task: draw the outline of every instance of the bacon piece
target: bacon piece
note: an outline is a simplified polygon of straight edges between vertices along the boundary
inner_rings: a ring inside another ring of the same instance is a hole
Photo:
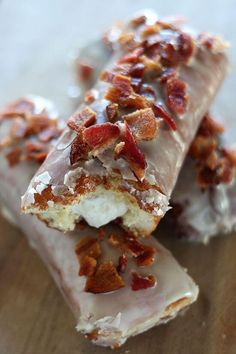
[[[26,141],[25,146],[25,152],[24,159],[29,160],[33,160],[40,163],[41,162],[43,162],[47,156],[49,147],[43,143],[42,143],[38,141],[33,141]]]
[[[178,72],[176,68],[170,67],[166,68],[165,67],[162,71],[160,78],[158,80],[161,84],[165,84],[168,80],[173,78],[177,78],[177,76]]]
[[[6,155],[6,160],[7,158],[10,167],[14,167],[15,165],[19,163],[21,155],[21,149],[18,147],[16,147],[16,148],[12,150]]]
[[[94,71],[94,67],[88,62],[82,61],[78,61],[77,64],[77,71],[78,79],[82,81],[83,83],[87,84],[92,78]]]
[[[90,150],[90,149],[87,143],[84,142],[82,134],[81,133],[77,135],[77,136],[72,143],[70,151],[70,161],[71,165],[75,164],[76,163],[81,159],[85,159],[87,157]]]
[[[100,149],[98,150],[104,149],[112,145],[118,138],[120,134],[120,130],[118,126],[114,124],[110,123],[101,123],[103,124],[98,124],[91,127],[85,129],[83,133],[84,140],[88,145],[91,148],[95,150]]]
[[[21,118],[17,117],[12,122],[9,132],[10,137],[17,140],[20,139],[24,138],[26,134],[27,130],[27,124],[25,120]]]
[[[88,278],[85,287],[85,291],[88,292],[96,294],[103,293],[105,293],[118,290],[119,289],[124,287],[125,285],[124,281],[118,273],[112,261],[108,261],[100,264],[94,274]]]
[[[92,276],[94,274],[97,264],[97,263],[96,259],[90,256],[87,255],[83,257],[82,258],[80,261],[80,266],[79,275],[82,276]]]
[[[132,276],[131,287],[133,291],[136,291],[153,287],[156,285],[156,279],[153,275],[143,276],[139,275],[135,272],[132,272]]]
[[[141,180],[144,176],[145,175],[146,163],[144,155],[138,147],[136,142],[130,129],[129,128],[128,124],[125,122],[124,130],[122,138],[122,142],[116,146],[115,151],[115,159],[121,158],[125,159],[128,163],[130,168],[131,169],[138,180]]]
[[[76,246],[76,250],[75,251],[78,257],[85,257],[86,255],[91,257],[95,259],[97,259],[100,257],[101,253],[101,248],[99,243],[97,239],[93,237],[87,236],[86,236],[79,241]]]
[[[58,127],[54,126],[52,126],[48,128],[39,133],[38,137],[41,142],[49,142],[53,139],[55,139],[59,137],[61,133],[62,129]]]
[[[130,68],[130,69],[128,73],[131,77],[138,78],[142,78],[144,74],[145,70],[145,65],[142,63],[138,63],[134,65]]]
[[[31,115],[26,118],[27,122],[27,135],[36,135],[43,131],[45,129],[46,129],[51,126],[55,126],[57,123],[57,121],[55,120],[50,119],[47,115],[43,114],[38,114],[36,115]]]
[[[186,86],[185,82],[179,79],[172,78],[167,81],[166,86],[166,98],[168,106],[176,113],[179,114],[184,114],[186,111],[188,100],[186,92]]]
[[[236,147],[232,148],[229,148],[225,149],[227,148],[222,149],[222,153],[224,157],[225,156],[232,164],[232,165],[236,167]]]
[[[94,102],[96,98],[97,100],[98,96],[98,91],[95,89],[90,89],[92,90],[88,90],[85,94],[85,95],[84,99],[85,103],[90,104]]]
[[[142,47],[138,47],[140,48],[137,48],[125,55],[118,61],[118,64],[125,63],[136,63],[138,62],[141,55],[143,54],[144,50]]]
[[[146,26],[145,27],[142,31],[141,34],[142,37],[145,38],[159,33],[161,28],[156,22],[155,24]]]
[[[118,104],[116,103],[111,103],[106,106],[106,114],[109,121],[112,122],[117,118],[118,110]]]
[[[67,124],[69,128],[79,133],[80,132],[82,128],[91,126],[95,121],[96,119],[96,114],[91,108],[87,107],[85,107],[80,111],[72,115],[68,120]]]
[[[189,154],[192,158],[200,160],[205,160],[207,156],[209,156],[217,147],[217,143],[216,139],[212,138],[210,139],[197,135],[193,141],[191,145],[189,150]]]
[[[141,25],[145,24],[145,23],[147,19],[148,18],[144,15],[142,15],[137,17],[136,17],[130,20],[130,25],[135,28]]]
[[[128,261],[127,256],[124,254],[119,257],[117,269],[118,273],[124,273],[126,269]]]
[[[0,113],[0,116],[3,118],[15,118],[16,116],[20,116],[25,117],[25,115],[30,115],[34,113],[35,108],[35,104],[30,100],[25,98],[22,98],[8,104],[4,110],[4,111]]]
[[[119,42],[123,50],[124,51],[126,52],[131,51],[137,48],[140,44],[140,42],[138,42],[135,40],[134,33],[132,32],[125,32],[127,33],[122,33],[119,37]]]
[[[215,120],[208,114],[206,114],[202,121],[199,129],[197,133],[197,135],[200,135],[207,138],[211,138],[212,136],[221,134],[224,132],[224,128],[222,124],[221,124]]]
[[[145,250],[144,251],[141,255],[137,257],[137,262],[138,266],[143,267],[151,265],[154,261],[156,252],[156,249],[153,247],[151,247],[145,246]]]
[[[175,121],[172,119],[170,115],[161,105],[154,104],[153,103],[152,108],[156,117],[160,117],[164,119],[171,129],[175,131],[177,128]]]
[[[139,242],[137,239],[127,234],[121,235],[112,234],[108,236],[108,241],[112,246],[120,248],[122,251],[132,257],[136,258],[144,254],[147,249],[147,247]]]
[[[134,136],[137,140],[149,140],[153,139],[156,135],[158,127],[158,123],[156,119],[152,109],[150,108],[145,108],[147,109],[138,110],[130,114],[126,115],[123,117],[128,124]]]
[[[193,55],[195,47],[195,45],[193,39],[189,34],[181,32],[178,37],[177,40],[177,41],[178,61],[182,62],[187,63]]]
[[[159,75],[161,71],[162,66],[161,65],[160,58],[158,55],[154,58],[150,58],[145,55],[142,55],[141,60],[145,68],[145,74],[151,77],[152,78],[155,76]]]

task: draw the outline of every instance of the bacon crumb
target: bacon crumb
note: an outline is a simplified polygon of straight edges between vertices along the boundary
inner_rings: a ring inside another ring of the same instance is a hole
[[[96,294],[103,293],[105,293],[118,290],[119,289],[124,287],[125,285],[124,281],[118,273],[112,261],[108,261],[102,263],[98,266],[96,271],[92,276],[88,277],[85,287],[85,291],[88,292]]]
[[[177,130],[177,127],[175,122],[170,115],[162,106],[157,104],[153,104],[152,107],[153,110],[156,117],[163,118],[163,119],[169,126],[173,131]]]
[[[114,124],[110,123],[104,123],[100,124],[97,124],[88,128],[85,129],[83,133],[84,140],[88,145],[91,149],[98,150],[105,149],[115,143],[115,142],[118,138],[120,134],[120,130],[118,126]]]
[[[39,163],[44,161],[46,157],[48,152],[48,148],[45,144],[38,141],[26,141],[25,146],[25,154],[23,155],[25,160],[33,160]]]
[[[95,121],[96,119],[96,114],[91,108],[87,107],[86,107],[81,110],[82,111],[77,112],[71,116],[68,120],[67,124],[69,128],[79,133],[80,133],[82,128],[91,126]]]
[[[124,273],[126,269],[128,261],[127,256],[124,254],[119,257],[117,269],[118,273]]]
[[[138,180],[142,180],[145,174],[146,164],[145,158],[144,155],[138,147],[133,135],[127,123],[125,122],[124,130],[122,138],[123,141],[116,146],[114,151],[115,153],[115,159],[117,159],[122,158],[126,160],[129,165],[130,169],[131,169]]]
[[[153,247],[151,247],[145,246],[145,250],[144,251],[141,255],[137,257],[137,262],[138,266],[143,267],[151,265],[154,261],[156,252],[156,249]]]
[[[153,287],[156,285],[156,279],[153,275],[143,276],[139,275],[135,272],[132,272],[132,276],[131,287],[133,291],[137,291]]]
[[[223,148],[222,151],[223,156],[224,156],[231,162],[234,167],[236,167],[236,147],[232,147],[234,148]]]
[[[96,98],[97,100],[98,96],[98,91],[95,89],[91,89],[89,90],[85,93],[85,97],[84,99],[85,103],[90,104],[94,102]]]
[[[82,83],[86,84],[90,81],[92,80],[93,75],[94,71],[94,67],[88,62],[82,61],[78,60],[80,61],[77,61],[77,71],[78,79],[82,81]]]
[[[138,110],[134,112],[123,117],[124,119],[128,124],[134,136],[137,140],[151,140],[155,138],[157,131],[158,127],[158,123],[156,119],[152,109],[150,108],[145,108],[147,109]]]
[[[90,150],[90,149],[87,143],[86,144],[83,140],[82,134],[78,134],[77,136],[72,143],[70,151],[70,161],[71,165],[73,165],[79,161],[79,160],[84,159],[87,157]]]
[[[90,276],[94,274],[97,264],[97,262],[95,258],[86,255],[86,256],[81,259],[80,262],[80,266],[79,275],[82,276]]]
[[[167,79],[166,88],[166,98],[168,106],[176,113],[179,114],[184,114],[186,111],[187,107],[188,99],[186,91],[186,83],[183,81],[179,79],[172,78],[168,80]]]
[[[130,20],[130,25],[135,28],[141,25],[145,24],[146,20],[147,19],[145,15],[141,15],[141,16],[136,17]]]
[[[17,147],[16,148],[9,152],[6,156],[7,159],[10,167],[14,167],[15,165],[19,163],[21,155],[21,149]]]
[[[118,111],[118,104],[116,103],[111,103],[106,106],[106,113],[107,117],[110,122],[114,122],[117,117]]]
[[[87,255],[95,259],[99,258],[101,254],[101,248],[99,243],[97,239],[92,237],[91,237],[88,236],[83,238],[77,243],[75,253],[76,251],[77,256],[79,257]]]

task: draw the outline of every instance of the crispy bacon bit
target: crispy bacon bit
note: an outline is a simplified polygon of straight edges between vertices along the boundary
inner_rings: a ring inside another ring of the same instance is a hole
[[[21,118],[18,117],[14,119],[10,128],[9,134],[12,139],[13,137],[13,140],[17,139],[16,140],[24,138],[26,134],[27,130],[27,124],[25,120]]]
[[[134,64],[130,69],[129,72],[128,72],[131,77],[136,78],[142,78],[144,74],[145,70],[145,67],[143,63],[136,63],[138,64]]]
[[[23,159],[28,160],[33,160],[39,163],[44,161],[47,155],[48,151],[48,147],[44,144],[38,141],[27,141],[25,144],[25,154]]]
[[[88,292],[96,294],[103,293],[112,292],[110,291],[115,291],[125,286],[125,284],[123,280],[119,274],[118,273],[113,263],[114,262],[109,261],[108,262],[104,262],[99,265],[96,271],[93,275],[88,278],[85,287],[85,291]]]
[[[154,104],[153,103],[152,108],[156,117],[160,117],[164,119],[171,129],[175,131],[177,128],[175,121],[172,119],[170,115],[161,105]]]
[[[147,109],[138,110],[134,112],[123,117],[128,124],[134,136],[137,140],[150,140],[155,138],[157,131],[158,127],[158,123],[156,119],[152,109],[150,108],[145,108]]]
[[[118,111],[118,104],[116,103],[111,103],[106,106],[106,113],[107,117],[110,122],[114,122],[117,117]]]
[[[143,54],[144,50],[142,47],[138,47],[140,48],[137,48],[125,55],[118,61],[118,64],[127,63],[136,63],[138,62],[141,55]]]
[[[185,82],[179,79],[172,78],[167,81],[166,86],[166,98],[168,106],[176,113],[179,114],[184,114],[186,111],[188,100],[187,94],[186,91],[186,86]]]
[[[88,145],[83,139],[82,134],[78,134],[76,138],[74,140],[71,146],[70,153],[70,161],[71,165],[72,165],[78,162],[79,160],[84,159],[87,157],[90,150],[89,146]]]
[[[90,89],[92,90],[88,90],[85,94],[85,98],[84,99],[85,103],[90,104],[94,102],[96,98],[97,100],[98,96],[98,91],[95,89]]]
[[[124,130],[123,134],[122,139],[124,144],[120,145],[120,144],[117,145],[115,149],[115,159],[122,158],[126,160],[129,165],[130,168],[138,180],[142,180],[145,174],[146,164],[145,158],[143,154],[140,149],[139,149],[131,131],[129,128],[128,124],[125,122]]]
[[[177,41],[178,59],[179,61],[187,63],[193,55],[195,47],[195,46],[194,42],[192,38],[189,34],[181,32],[178,37]]]
[[[103,124],[98,124],[91,127],[85,129],[83,133],[84,139],[84,140],[88,145],[91,148],[95,150],[99,150],[108,148],[109,146],[113,145],[118,138],[120,134],[120,130],[118,126],[114,124],[110,123],[101,123]]]
[[[234,148],[227,148],[229,149],[223,148],[222,151],[223,156],[225,156],[232,164],[232,165],[236,167],[236,147],[232,147]]]
[[[119,38],[119,42],[121,45],[123,50],[126,51],[130,51],[135,49],[140,43],[136,41],[134,37],[134,33],[132,32],[125,32],[127,33],[122,33]]]
[[[135,28],[141,25],[145,24],[146,20],[147,19],[145,15],[141,15],[141,16],[134,18],[130,20],[130,25]]]
[[[203,119],[199,128],[197,135],[199,135],[207,138],[211,137],[210,138],[214,135],[218,135],[223,133],[224,132],[224,128],[222,124],[221,124],[215,120],[208,114],[206,114]]]
[[[177,76],[178,72],[177,72],[176,68],[170,67],[168,68],[163,69],[162,73],[158,81],[162,84],[165,84],[168,80],[173,78],[177,78]]]
[[[96,119],[96,114],[91,108],[87,107],[85,107],[80,111],[72,115],[69,119],[67,123],[68,127],[73,130],[79,133],[80,133],[82,128],[91,126],[95,121]]]
[[[59,127],[55,126],[52,126],[48,128],[39,133],[38,137],[41,142],[47,143],[54,139],[58,138],[59,137],[61,133],[61,129]]]
[[[96,259],[90,256],[86,255],[80,261],[80,266],[79,275],[82,276],[92,276],[94,274],[97,264],[97,263]]]
[[[9,152],[6,156],[7,159],[10,167],[14,167],[15,165],[19,163],[21,155],[21,149],[17,147],[16,148]]]
[[[156,93],[154,89],[151,85],[147,84],[142,84],[140,91],[140,94],[150,101],[152,101],[156,100],[157,96],[156,97]]]
[[[156,252],[156,249],[153,247],[151,247],[145,246],[145,251],[141,255],[137,257],[137,262],[138,266],[143,267],[151,265],[154,261]]]
[[[219,177],[219,183],[230,184],[233,178],[233,172],[234,174],[233,166],[230,161],[226,158],[220,158],[219,160],[219,164],[217,172]]]
[[[197,160],[201,159],[205,160],[216,148],[217,146],[217,142],[215,138],[206,138],[200,135],[197,135],[193,141],[190,147],[189,152],[189,154],[192,158],[199,159]]]
[[[144,253],[146,249],[146,246],[142,245],[137,239],[127,234],[121,235],[112,234],[108,236],[108,241],[112,246],[120,248],[123,252],[134,258],[138,257]]]
[[[155,24],[146,26],[141,33],[141,36],[144,38],[154,35],[159,33],[161,28],[160,27],[157,23]]]
[[[32,115],[27,117],[27,135],[36,135],[38,134],[49,127],[57,124],[57,121],[55,120],[50,119],[46,114],[39,114],[35,115]]]
[[[93,75],[94,71],[94,67],[88,62],[83,61],[79,60],[77,62],[77,71],[78,79],[82,81],[82,83],[86,84],[90,81],[92,80]]]
[[[117,269],[118,273],[124,273],[126,269],[128,261],[127,256],[124,254],[119,257]]]
[[[30,100],[26,98],[21,98],[9,104],[8,104],[4,110],[4,111],[0,113],[0,116],[3,118],[9,118],[13,117],[20,116],[30,115],[34,113],[35,108],[35,104]]]
[[[109,71],[103,71],[100,76],[100,80],[105,82],[112,83],[113,79],[115,75],[113,72]]]
[[[153,275],[143,276],[139,275],[135,272],[132,272],[132,276],[131,287],[133,291],[136,291],[145,289],[153,287],[156,285],[156,279]]]
[[[158,56],[152,59],[146,56],[147,55],[142,55],[141,59],[143,64],[145,68],[145,74],[152,78],[160,74],[161,70],[161,66],[160,57]]]
[[[91,237],[88,236],[81,239],[76,246],[76,251],[75,251],[78,257],[83,257],[86,255],[91,257],[95,259],[98,259],[101,254],[101,248],[99,243],[97,239],[92,237]]]

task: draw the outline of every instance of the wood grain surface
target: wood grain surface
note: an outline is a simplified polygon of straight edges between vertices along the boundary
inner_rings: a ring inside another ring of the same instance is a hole
[[[72,53],[87,41],[97,35],[115,19],[123,18],[144,6],[141,0],[88,1],[62,0],[9,0],[0,2],[0,104],[18,96],[30,93],[43,95],[52,99],[63,113],[67,114],[73,110],[75,102],[67,97],[68,89],[73,83],[70,58]],[[123,347],[114,352],[121,354],[236,354],[236,235],[215,238],[208,246],[191,244],[171,238],[172,230],[161,227],[156,234],[162,243],[170,249],[181,264],[188,269],[190,274],[200,286],[200,295],[198,300],[186,313],[166,325],[160,326],[129,340]],[[110,349],[95,347],[75,331],[75,321],[45,267],[36,254],[29,246],[23,234],[0,217],[0,354],[94,354],[111,353]],[[222,113],[228,120],[235,119],[236,63],[236,44],[235,1],[199,1],[195,3],[185,0],[173,5],[173,1],[166,0],[160,4],[154,1],[145,1],[145,6],[156,9],[159,14],[182,14],[188,17],[195,27],[221,33],[233,43],[230,53],[232,65],[232,72],[217,100],[217,111]],[[231,131],[232,138],[236,133]]]

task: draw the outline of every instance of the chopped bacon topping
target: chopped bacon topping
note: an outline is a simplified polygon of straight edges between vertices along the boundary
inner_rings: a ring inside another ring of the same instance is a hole
[[[82,134],[78,134],[76,138],[74,140],[71,146],[70,153],[70,161],[71,165],[72,165],[78,162],[82,159],[86,159],[90,150],[90,149],[87,143],[85,143],[83,139]]]
[[[101,124],[97,124],[88,128],[85,129],[83,133],[84,140],[88,145],[90,148],[95,149],[103,149],[108,147],[115,143],[115,142],[118,138],[120,134],[120,130],[118,126],[114,124],[110,123],[103,123]]]
[[[145,24],[146,20],[147,19],[145,15],[141,15],[141,16],[136,17],[130,20],[130,25],[135,28],[141,25]]]
[[[156,119],[152,109],[150,108],[145,108],[147,109],[138,110],[132,113],[125,116],[124,117],[125,120],[128,124],[134,136],[137,140],[150,140],[155,138],[157,131],[158,127],[158,123]]]
[[[24,160],[33,160],[40,163],[45,159],[50,148],[53,144],[55,139],[60,135],[62,129],[60,127],[58,119],[52,119],[48,114],[46,108],[42,108],[39,113],[34,102],[26,98],[22,98],[7,105],[5,109],[0,114],[1,124],[6,124],[6,136],[1,139],[0,147],[10,146],[21,141],[21,145],[9,152],[6,157],[11,167]],[[8,123],[4,121],[8,119]]]
[[[80,266],[79,275],[82,276],[92,276],[94,274],[97,264],[97,260],[94,258],[90,256],[86,255],[80,261]]]
[[[154,78],[158,75],[160,74],[161,70],[161,65],[160,58],[158,55],[154,58],[153,59],[146,56],[147,55],[142,55],[141,59],[143,64],[145,68],[145,74],[148,75],[149,78]]]
[[[176,113],[179,114],[183,114],[186,112],[188,100],[186,92],[186,86],[185,82],[179,79],[172,78],[168,80],[167,79],[166,88],[166,98],[168,106]]]
[[[233,155],[227,153],[226,149],[220,147],[220,143],[217,139],[218,135],[222,134],[223,130],[224,130],[222,126],[211,118],[209,114],[206,114],[200,126],[196,136],[191,145],[189,152],[189,154],[195,161],[196,170],[198,183],[201,188],[206,188],[217,185],[221,183],[229,184],[233,180],[236,164],[236,154],[234,160]]]
[[[88,277],[85,287],[85,292],[90,292],[95,294],[111,292],[111,291],[115,291],[125,286],[125,284],[123,280],[116,269],[112,261],[106,261],[108,262],[104,262],[99,265],[96,271],[92,276]]]
[[[83,61],[79,60],[78,62],[77,60],[77,71],[78,79],[84,84],[88,84],[92,79],[94,71],[94,67],[88,62]]]
[[[107,117],[110,122],[114,122],[117,117],[118,111],[118,104],[116,103],[111,103],[106,106],[106,111]]]
[[[128,261],[128,259],[126,255],[124,254],[119,257],[117,269],[118,273],[124,273],[126,269]]]
[[[151,247],[145,246],[145,250],[144,251],[141,255],[137,257],[137,262],[138,266],[143,267],[151,265],[154,261],[156,252],[156,249],[153,247]]]
[[[134,64],[130,69],[128,73],[131,77],[136,78],[143,78],[145,70],[145,65],[142,63],[136,63],[138,64]]]
[[[96,98],[97,100],[98,96],[98,91],[94,89],[90,89],[92,90],[88,90],[85,94],[85,98],[84,99],[85,103],[90,104],[94,102]]]
[[[17,147],[16,148],[9,152],[6,156],[7,159],[10,167],[12,167],[19,163],[21,156],[21,149]]]
[[[177,128],[175,121],[171,118],[170,114],[160,105],[156,104],[154,104],[153,103],[152,108],[156,117],[160,117],[164,119],[171,129],[175,131]]]
[[[127,123],[125,121],[124,130],[122,136],[122,142],[117,145],[115,149],[115,159],[117,159],[122,158],[126,160],[129,165],[130,168],[134,174],[137,178],[137,179],[142,180],[145,174],[146,164],[145,158],[143,154],[140,149],[139,149],[132,133]]]
[[[138,47],[140,48],[137,48],[125,55],[118,61],[119,64],[126,63],[136,63],[138,62],[141,55],[143,54],[144,50],[142,47]]]
[[[87,236],[87,237],[82,238],[78,243],[76,247],[76,253],[78,257],[83,257],[86,255],[87,255],[94,258],[95,259],[99,258],[101,254],[101,248],[99,243],[97,239],[96,238]]]
[[[227,148],[229,149],[223,148],[222,150],[223,156],[224,156],[231,162],[234,167],[236,167],[236,147],[232,148]]]
[[[91,108],[87,107],[85,107],[80,111],[72,115],[69,119],[67,123],[68,127],[73,130],[79,133],[81,133],[80,132],[82,128],[91,126],[95,121],[96,119],[96,114]]]
[[[153,287],[156,285],[156,279],[153,275],[143,276],[139,275],[135,272],[132,272],[132,276],[131,287],[133,291],[137,291]]]

